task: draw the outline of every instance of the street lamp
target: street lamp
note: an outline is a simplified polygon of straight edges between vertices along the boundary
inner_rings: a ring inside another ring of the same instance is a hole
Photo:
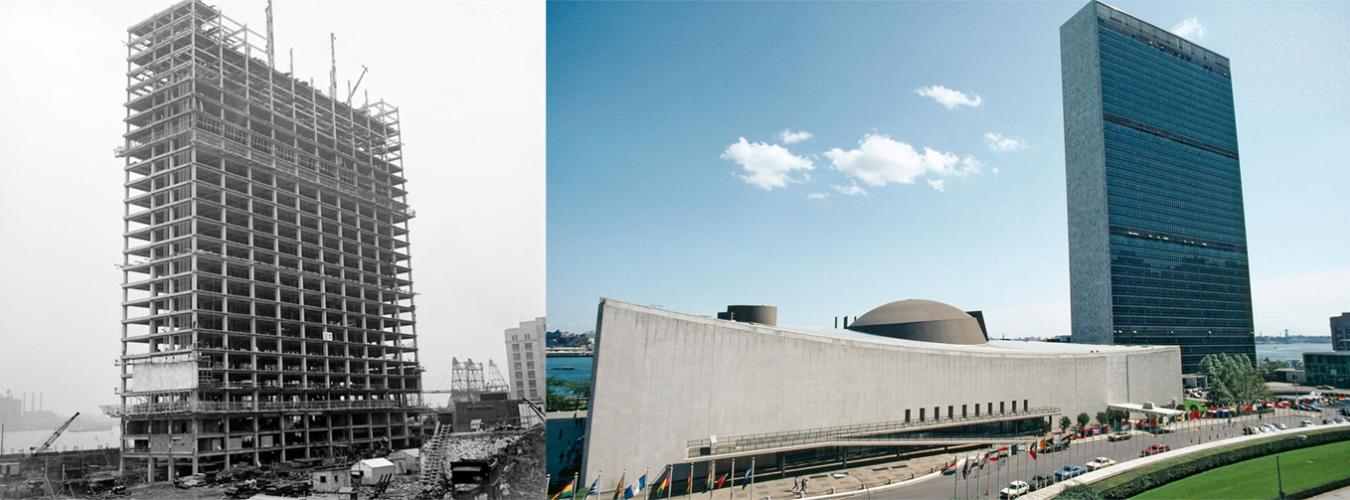
[[[1282,475],[1279,457],[1279,453],[1276,453],[1275,458],[1277,469],[1277,485],[1280,500],[1285,500],[1285,494],[1282,485]],[[1301,441],[1307,441],[1307,435],[1300,434],[1290,439],[1297,439]]]

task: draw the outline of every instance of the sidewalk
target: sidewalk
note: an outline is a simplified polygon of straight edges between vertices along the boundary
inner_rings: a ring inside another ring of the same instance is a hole
[[[941,476],[936,471],[959,456],[964,456],[975,451],[958,452],[887,462],[870,464],[839,470],[835,470],[798,475],[790,475],[781,479],[759,479],[751,486],[744,487],[738,480],[734,487],[726,487],[710,492],[697,492],[692,495],[683,495],[676,492],[669,498],[691,500],[765,500],[802,498],[798,493],[793,491],[795,483],[802,477],[808,478],[807,499],[839,498],[853,494],[864,495],[868,492],[883,491]],[[833,474],[846,474],[836,479]]]

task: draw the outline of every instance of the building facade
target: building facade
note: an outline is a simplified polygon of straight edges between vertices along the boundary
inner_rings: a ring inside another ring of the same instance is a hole
[[[1060,27],[1061,42],[1073,341],[1077,343],[1181,346],[1183,371],[1193,373],[1204,356],[1217,353],[1242,354],[1256,361],[1242,191],[1229,59],[1095,0]]]
[[[270,40],[197,0],[185,0],[128,28],[128,73],[125,144],[117,153],[125,159],[125,233],[120,404],[104,410],[121,418],[123,470],[157,481],[239,465],[264,465],[300,459],[351,456],[363,449],[418,447],[421,377],[418,360],[407,223],[414,213],[407,206],[397,108],[384,102],[356,104],[336,93],[335,81],[325,92],[274,66]]]
[[[1350,312],[1343,313],[1339,316],[1334,316],[1330,318],[1330,326],[1333,348],[1334,351],[1350,351]]]
[[[1350,352],[1341,351],[1334,352],[1308,352],[1303,354],[1306,383],[1310,385],[1319,386],[1326,385],[1344,389],[1350,389]]]
[[[543,406],[546,401],[546,381],[547,375],[545,353],[546,349],[545,318],[539,317],[533,320],[521,322],[518,327],[505,330],[505,341],[509,360],[510,386],[512,396],[518,399],[526,399]]]
[[[703,491],[708,476],[729,473],[734,458],[739,475],[753,459],[757,471],[777,478],[782,470],[812,470],[839,463],[839,450],[847,450],[846,461],[872,454],[939,452],[953,442],[925,442],[933,436],[979,441],[979,436],[1040,435],[1040,424],[1084,412],[1092,415],[1118,403],[1170,405],[1181,399],[1180,353],[1176,346],[1112,346],[995,340],[977,344],[962,343],[981,330],[977,320],[948,305],[916,300],[889,303],[864,315],[870,328],[891,329],[876,334],[848,329],[808,329],[716,319],[604,299],[599,306],[594,370],[580,474],[585,485],[599,478],[601,492],[613,489],[625,469],[630,483],[645,469],[655,477],[670,466],[676,491],[685,491],[692,480],[694,491]],[[954,322],[934,328],[902,328],[928,322]]]

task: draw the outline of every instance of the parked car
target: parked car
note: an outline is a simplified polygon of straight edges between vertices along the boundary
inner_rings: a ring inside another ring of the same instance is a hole
[[[1106,457],[1098,457],[1086,464],[1088,470],[1093,471],[1116,464],[1118,462]]]
[[[1069,464],[1054,472],[1055,477],[1057,481],[1061,481],[1069,479],[1085,473],[1086,469],[1082,466]]]
[[[1141,457],[1153,455],[1170,451],[1170,446],[1163,444],[1154,444],[1142,450],[1140,455]]]
[[[1059,441],[1055,441],[1051,443],[1047,451],[1051,452],[1055,452],[1065,450],[1070,447],[1070,441],[1066,440]]]
[[[1321,385],[1317,386],[1317,389],[1322,390],[1334,390],[1334,387],[1333,387],[1329,385]]]
[[[1300,427],[1310,427],[1314,425],[1314,423],[1310,420],[1304,420],[1300,422]]]
[[[1108,435],[1108,441],[1114,442],[1119,441],[1127,440],[1131,438],[1132,434],[1128,432],[1116,432]]]
[[[1032,477],[1029,482],[1030,490],[1033,491],[1052,485],[1054,483],[1054,479],[1046,475],[1037,474]]]
[[[1028,483],[1021,481],[1013,481],[1008,484],[1008,486],[1000,490],[1000,498],[1005,499],[1011,499],[1019,497],[1031,491]]]
[[[1274,425],[1280,430],[1285,430],[1289,427],[1286,424],[1282,423],[1275,423]]]
[[[1332,419],[1334,423],[1341,424],[1347,423],[1346,419],[1342,417],[1335,417]]]
[[[1250,426],[1243,428],[1243,432],[1242,430],[1243,435],[1249,435],[1256,434],[1258,431],[1253,427]]]

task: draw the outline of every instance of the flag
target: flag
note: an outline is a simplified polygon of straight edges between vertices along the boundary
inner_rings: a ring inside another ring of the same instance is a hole
[[[640,476],[637,482],[634,486],[633,495],[639,495],[646,487],[646,473]]]
[[[575,480],[570,481],[560,490],[552,497],[551,496],[552,500],[557,500],[563,497],[563,495],[567,495],[568,498],[574,498],[573,492],[574,484]]]
[[[724,473],[718,477],[715,488],[718,489],[722,488],[724,484],[728,474]]]
[[[1037,455],[1037,442],[1032,442],[1028,448],[1028,452],[1032,459],[1036,461]]]
[[[621,496],[624,489],[624,477],[626,474],[626,470],[621,476],[616,486],[612,500],[618,500]]]
[[[624,489],[623,496],[624,500],[632,499],[635,495],[633,490],[633,486],[629,486],[629,487]]]
[[[598,490],[598,482],[600,478],[598,476],[591,484],[587,490],[586,497],[593,495],[598,495],[599,491]]]
[[[665,475],[664,479],[657,485],[656,495],[659,496],[661,492],[667,490],[670,486],[671,474],[669,470]]]
[[[751,467],[746,470],[743,476],[743,480],[742,489],[744,489],[748,485],[753,472],[754,465],[752,461]]]

